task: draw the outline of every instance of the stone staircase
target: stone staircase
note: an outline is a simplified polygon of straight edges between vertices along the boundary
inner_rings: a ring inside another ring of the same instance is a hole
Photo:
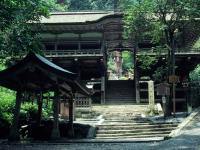
[[[172,130],[174,130],[177,126],[177,124],[167,123],[152,123],[148,121],[144,121],[124,120],[107,120],[100,125],[97,125],[97,128],[96,139],[115,139],[134,138],[138,138],[136,139],[143,138],[149,138],[153,139],[154,138],[159,139],[157,138],[163,139],[170,134]]]
[[[106,104],[128,104],[135,103],[134,81],[132,80],[111,80],[107,82],[106,95]]]
[[[162,140],[170,134],[172,130],[176,128],[178,124],[176,123],[154,123],[146,118],[141,117],[141,114],[144,114],[147,109],[147,105],[116,105],[112,106],[108,105],[103,107],[105,108],[101,108],[101,113],[103,116],[104,121],[101,122],[101,124],[96,125],[97,129],[96,134],[96,139],[136,139],[136,141],[139,139],[143,141],[145,139],[150,139],[146,141],[150,141],[156,139]],[[97,106],[96,110],[100,111]]]

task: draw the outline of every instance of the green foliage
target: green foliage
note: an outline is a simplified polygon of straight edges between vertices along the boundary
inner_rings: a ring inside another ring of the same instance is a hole
[[[145,36],[151,35],[149,33],[149,31],[150,27],[151,29],[151,23],[153,23],[148,20],[153,17],[150,16],[152,11],[151,9],[152,7],[152,3],[148,0],[137,0],[133,2],[133,4],[128,6],[125,10],[124,14],[125,32],[125,36],[128,38],[133,39],[137,42],[138,42]]]
[[[112,57],[112,55],[109,55],[108,62],[107,63],[109,71],[110,70],[114,72],[115,72],[116,68],[114,60]]]
[[[63,1],[59,3],[59,1],[57,0],[47,0],[46,2],[48,6],[50,12],[56,12],[67,11],[68,9],[68,4],[69,6],[68,2],[64,1]]]
[[[12,91],[2,87],[0,87],[0,118],[9,124],[11,124],[13,114],[12,114],[14,106],[15,102],[14,104],[15,96],[15,92]]]
[[[198,40],[194,43],[193,48],[198,48],[199,50],[200,46],[200,38],[198,38]]]
[[[153,75],[153,79],[154,81],[159,83],[165,81],[166,81],[167,73],[167,69],[166,65],[164,66],[158,67],[154,73]]]
[[[113,0],[80,0],[82,1],[78,0],[80,1],[74,0],[68,0],[69,10],[75,11],[84,10],[108,10],[113,9]]]
[[[29,51],[39,51],[40,49],[39,38],[37,33],[33,32],[33,28],[32,23],[39,22],[41,16],[48,16],[48,10],[49,6],[46,2],[45,0],[28,0],[30,1],[24,0],[4,0],[0,2],[0,21],[1,19],[0,28],[0,48],[1,56],[2,58],[11,57],[15,57],[16,55],[20,55],[21,53],[25,53]],[[39,23],[38,25],[37,23],[35,28],[39,28]]]
[[[159,39],[163,37],[163,35],[166,40],[166,44],[170,47],[172,46],[174,37],[175,39],[175,35],[176,33],[181,31],[179,30],[187,24],[187,23],[192,21],[196,18],[199,18],[200,14],[200,10],[199,9],[200,5],[200,1],[198,0],[178,0],[174,1],[168,0],[135,0],[133,4],[126,9],[125,10],[125,15],[124,19],[125,23],[126,31],[128,33],[128,37],[132,37],[134,32],[135,33],[140,35],[138,36],[145,35],[151,35],[153,38],[153,40],[159,41]]]
[[[48,119],[49,117],[53,115],[52,101],[50,101],[48,105],[43,105],[42,116],[44,119]]]
[[[38,108],[36,103],[34,103],[26,102],[22,104],[20,112],[20,117],[24,120],[28,120],[28,118],[36,119],[37,115],[37,110]]]
[[[145,55],[141,55],[137,56],[138,58],[139,68],[146,70],[152,69],[151,68],[151,66],[155,63],[156,63],[158,59],[157,58],[156,56],[150,56],[146,54]]]
[[[122,53],[122,57],[123,61],[122,66],[123,70],[129,71],[127,70],[133,70],[133,56],[131,52],[127,51],[123,51]]]
[[[174,52],[176,43],[174,42],[180,41],[181,33],[183,28],[189,23],[193,22],[195,19],[200,17],[200,0],[189,0],[191,1],[185,0],[135,0],[134,3],[125,9],[124,21],[125,27],[125,33],[126,37],[134,41],[137,48],[139,42],[143,42],[145,38],[151,38],[153,42],[157,43],[159,46],[166,47],[169,55],[168,60],[168,74],[173,74],[175,67],[173,63],[173,58]],[[145,64],[144,68],[148,68]]]
[[[197,66],[194,70],[190,72],[189,77],[191,81],[200,81],[200,65],[197,65]]]

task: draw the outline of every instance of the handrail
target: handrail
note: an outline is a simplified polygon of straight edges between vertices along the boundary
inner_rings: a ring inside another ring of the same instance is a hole
[[[76,97],[75,106],[77,107],[86,108],[91,107],[91,98],[87,97]]]
[[[94,56],[98,55],[102,55],[103,54],[101,49],[84,49],[80,50],[44,50],[45,55],[48,56],[69,56],[84,55],[88,55],[86,56],[90,55]]]
[[[167,49],[165,48],[160,49],[158,50],[154,48],[142,48],[144,49],[139,49],[139,53],[147,52],[150,53],[167,53]],[[187,48],[183,49],[176,49],[175,52],[177,54],[181,54],[184,53],[182,54],[187,53],[200,53],[200,48],[196,48],[188,49],[190,48],[186,49]]]

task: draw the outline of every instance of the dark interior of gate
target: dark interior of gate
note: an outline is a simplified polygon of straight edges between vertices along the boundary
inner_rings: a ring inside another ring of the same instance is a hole
[[[115,63],[119,67],[117,71],[119,76],[115,79],[110,80],[110,76],[111,72],[108,63],[111,53],[115,51],[114,57],[116,57],[115,60],[120,62],[120,56],[123,50],[133,52],[134,42],[128,40],[123,38],[123,28],[122,15],[121,13],[107,12],[81,12],[77,13],[70,12],[66,13],[53,13],[50,18],[47,19],[43,18],[41,22],[44,25],[41,30],[41,37],[43,44],[43,48],[46,56],[54,62],[62,67],[72,71],[78,73],[78,79],[82,82],[87,84],[88,88],[94,89],[92,99],[93,103],[135,103],[135,87],[134,78],[127,74],[125,76],[126,80],[120,77],[120,64]],[[192,64],[190,66],[195,66],[198,62],[198,60],[193,61],[194,58],[185,53],[178,53],[177,66],[183,66],[182,63]],[[148,55],[155,55],[151,48],[156,45],[151,43],[151,40],[147,38],[143,43],[139,43],[139,50],[144,49]],[[177,70],[178,75],[188,77],[189,70],[182,69],[180,67]],[[150,71],[154,71],[158,66],[165,59],[165,55],[161,56],[158,63],[154,65]],[[150,72],[143,72],[139,69],[140,74],[139,77],[151,74]],[[141,95],[141,97],[145,97],[143,102],[147,102],[146,93]],[[141,85],[141,87],[145,87],[147,85]]]

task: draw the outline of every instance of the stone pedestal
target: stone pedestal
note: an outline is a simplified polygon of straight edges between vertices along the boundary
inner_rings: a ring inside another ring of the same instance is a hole
[[[149,106],[151,113],[153,113],[153,112],[155,108],[154,109],[155,105],[155,101],[154,90],[154,82],[152,81],[148,81],[148,92]]]

